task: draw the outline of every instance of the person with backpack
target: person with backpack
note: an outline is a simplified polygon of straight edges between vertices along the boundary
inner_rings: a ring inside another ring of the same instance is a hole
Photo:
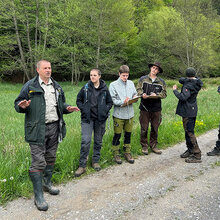
[[[81,112],[81,135],[82,133],[81,142],[81,148],[80,153],[79,166],[75,173],[75,176],[78,177],[82,175],[82,174],[86,172],[86,166],[89,154],[92,134],[94,131],[94,141],[92,161],[92,167],[98,172],[101,168],[99,164],[100,154],[101,149],[102,145],[102,141],[105,130],[106,121],[109,115],[109,112],[112,106],[112,100],[109,91],[105,82],[101,78],[101,70],[95,68],[90,71],[90,80],[83,86],[78,94],[76,103]]]

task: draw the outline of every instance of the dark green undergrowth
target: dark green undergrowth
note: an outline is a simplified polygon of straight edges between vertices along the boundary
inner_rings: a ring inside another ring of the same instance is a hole
[[[0,196],[0,204],[4,206],[7,202],[19,197],[30,197],[32,191],[32,186],[28,176],[28,171],[31,159],[30,154],[29,145],[24,142],[24,115],[17,113],[14,109],[14,100],[19,93],[22,86],[21,84],[16,84],[0,83],[0,87],[1,91],[0,95],[1,105],[0,113],[1,117],[0,122]],[[67,127],[67,136],[59,146],[57,154],[57,158],[53,180],[54,183],[64,183],[74,179],[73,175],[78,166],[79,155],[80,151],[81,134],[80,121],[80,112],[64,115]],[[215,78],[211,79],[203,79],[205,86],[200,92],[198,96],[198,102],[199,110],[196,125],[195,132],[197,136],[211,129],[217,128],[220,120],[219,105],[220,107],[220,97],[217,91],[217,86],[220,85],[220,78]],[[171,147],[175,144],[184,141],[184,134],[182,126],[181,117],[175,115],[175,111],[178,100],[173,94],[171,87],[179,82],[173,80],[166,80],[168,97],[162,101],[163,105],[163,119],[159,131],[158,147],[164,149]],[[113,136],[113,132],[112,115],[106,123],[106,130],[103,141],[100,164],[103,169],[114,164],[112,160],[111,144]],[[132,152],[136,159],[141,154],[141,147],[139,142],[140,136],[139,116],[138,103],[134,104],[135,109],[134,126],[131,140]],[[72,85],[68,82],[60,83],[65,92],[67,104],[75,105],[77,93],[84,83],[80,83],[78,86]],[[91,160],[92,148],[88,164],[87,174],[94,172],[91,166]],[[121,140],[121,145],[124,143]]]

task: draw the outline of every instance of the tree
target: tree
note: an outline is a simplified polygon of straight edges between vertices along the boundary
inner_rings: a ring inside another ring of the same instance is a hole
[[[199,4],[197,0],[189,1],[179,1],[177,6],[177,0],[174,4],[175,8],[167,7],[163,7],[158,12],[154,11],[147,16],[144,25],[144,29],[139,35],[140,48],[141,48],[139,56],[141,57],[145,57],[145,61],[151,62],[157,60],[158,60],[162,63],[165,70],[165,74],[170,77],[175,77],[183,73],[183,72],[187,67],[191,66],[195,67],[200,74],[207,72],[209,67],[211,68],[219,66],[219,62],[214,58],[217,56],[216,45],[218,33],[217,28],[219,24],[207,11],[212,9],[204,6],[204,2]]]

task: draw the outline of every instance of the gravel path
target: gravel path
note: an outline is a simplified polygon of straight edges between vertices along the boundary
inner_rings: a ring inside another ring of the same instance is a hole
[[[152,220],[184,220],[188,219],[215,220],[220,220],[220,167],[215,164],[220,162],[220,157],[210,157],[206,156],[206,152],[212,149],[215,144],[217,137],[217,130],[212,130],[198,138],[199,145],[202,151],[202,158],[203,162],[199,164],[188,164],[178,156],[185,150],[185,144],[181,143],[164,150],[162,155],[151,154],[147,156],[142,156],[135,160],[135,164],[129,164],[125,162],[121,165],[116,165],[84,177],[79,179],[75,179],[67,184],[59,186],[61,192],[59,196],[44,195],[50,206],[48,212],[41,212],[36,209],[33,202],[33,197],[31,200],[19,199],[8,204],[6,208],[0,207],[0,219],[32,220],[73,219],[77,220],[114,219],[125,220],[123,219]]]

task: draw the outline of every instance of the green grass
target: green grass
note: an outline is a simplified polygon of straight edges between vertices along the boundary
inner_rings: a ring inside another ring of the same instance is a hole
[[[0,126],[0,205],[6,204],[6,202],[18,197],[29,197],[33,191],[31,183],[28,176],[28,171],[31,160],[29,146],[24,140],[24,115],[16,112],[14,108],[14,101],[19,93],[22,86],[21,84],[0,83],[0,87],[1,91],[0,95],[1,105],[0,113],[1,117]],[[59,146],[57,154],[57,158],[53,180],[56,183],[66,182],[74,178],[72,173],[77,169],[78,165],[81,138],[80,119],[80,112],[64,116],[67,127],[67,136]],[[217,128],[220,120],[219,108],[220,104],[220,97],[217,93],[217,85],[220,85],[220,77],[213,79],[204,79],[205,89],[201,90],[198,96],[198,103],[199,109],[195,131],[197,136],[213,128]],[[168,97],[162,101],[163,105],[163,118],[162,123],[159,129],[159,142],[158,147],[164,149],[184,140],[184,134],[181,122],[181,117],[175,115],[176,106],[178,101],[174,95],[171,88],[178,81],[170,80],[166,80]],[[103,169],[113,164],[112,159],[111,146],[113,134],[112,116],[109,120],[109,127],[107,120],[106,131],[103,141],[100,164]],[[132,135],[132,154],[136,157],[141,154],[141,149],[139,141],[140,137],[139,115],[138,102],[134,106],[135,110],[134,127]],[[77,86],[72,86],[69,82],[60,83],[65,92],[66,98],[68,104],[75,105],[77,93],[84,83],[81,83]],[[95,172],[91,168],[91,150],[88,165],[87,173]]]

